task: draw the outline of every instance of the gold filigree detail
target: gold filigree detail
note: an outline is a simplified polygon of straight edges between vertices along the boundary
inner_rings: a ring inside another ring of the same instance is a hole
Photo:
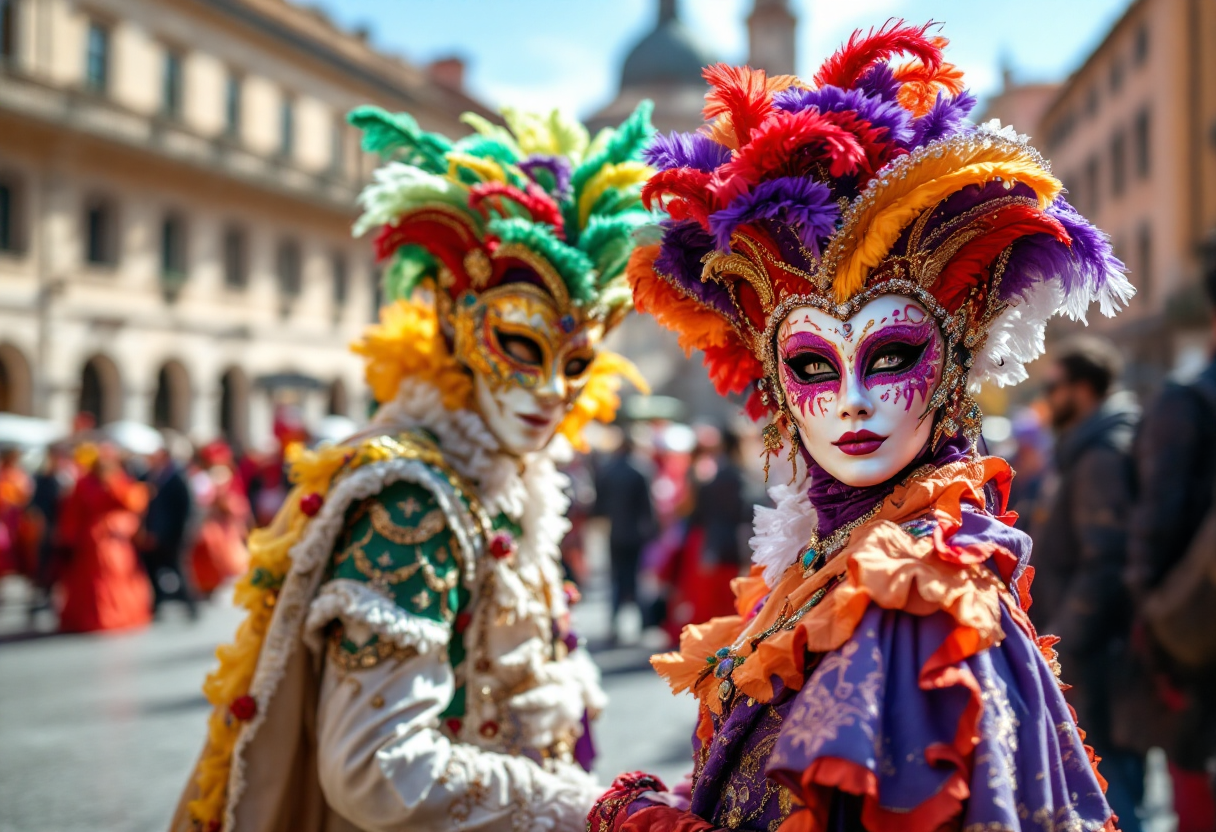
[[[372,500],[368,508],[372,527],[377,534],[396,544],[413,546],[426,542],[444,530],[448,524],[446,518],[441,509],[434,509],[427,513],[415,527],[404,527],[394,523],[388,510],[379,502]]]
[[[371,669],[386,661],[390,660],[400,664],[419,655],[418,649],[413,646],[403,646],[382,638],[378,638],[352,652],[343,646],[345,635],[343,627],[335,627],[330,634],[328,644],[328,657],[343,675],[354,671]]]
[[[539,254],[521,243],[502,243],[494,252],[494,259],[514,258],[524,262],[535,271],[561,310],[567,310],[570,305],[569,293],[564,281],[549,261]]]
[[[470,279],[473,286],[480,290],[487,285],[493,274],[493,266],[487,254],[481,248],[475,248],[468,251],[463,257],[463,266]]]

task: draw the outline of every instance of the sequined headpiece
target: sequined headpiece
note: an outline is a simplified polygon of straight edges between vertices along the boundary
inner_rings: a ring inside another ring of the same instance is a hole
[[[1061,311],[1078,319],[1095,299],[1110,316],[1134,293],[1106,239],[1067,204],[1047,162],[1011,129],[965,121],[976,100],[964,89],[961,73],[943,59],[944,39],[928,35],[929,25],[914,28],[896,20],[875,31],[858,32],[807,81],[743,67],[709,66],[703,73],[711,88],[703,114],[711,121],[695,133],[659,136],[646,155],[658,171],[642,190],[645,201],[668,210],[661,243],[636,250],[629,269],[637,307],[678,333],[685,350],[700,349],[719,393],[747,393],[751,416],[786,415],[773,354],[773,334],[789,310],[809,304],[843,320],[879,294],[914,297],[935,315],[948,345],[945,374],[929,409],[940,412],[939,435],[978,431],[979,411],[969,394],[984,381],[1012,384],[1027,377],[1024,364],[1042,353],[1045,321]],[[911,56],[904,64],[888,63],[897,54]]]

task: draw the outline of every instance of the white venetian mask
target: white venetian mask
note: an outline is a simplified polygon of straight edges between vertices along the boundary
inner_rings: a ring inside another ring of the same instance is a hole
[[[848,485],[862,487],[883,483],[908,466],[924,448],[933,431],[933,418],[925,410],[942,376],[944,361],[944,339],[932,315],[919,303],[905,296],[883,295],[869,302],[845,322],[809,305],[792,310],[778,328],[775,348],[783,392],[807,452],[833,477]]]

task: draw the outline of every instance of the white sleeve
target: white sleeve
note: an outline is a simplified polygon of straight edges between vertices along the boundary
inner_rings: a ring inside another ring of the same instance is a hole
[[[553,830],[557,832],[583,832],[586,815],[601,791],[583,770],[570,766],[552,774],[528,759],[485,751],[464,743],[453,742],[439,730],[439,716],[454,695],[454,677],[444,649],[426,641],[385,642],[385,628],[373,627],[385,645],[376,658],[357,667],[327,649],[317,717],[320,783],[328,804],[347,820],[367,832],[451,830]]]

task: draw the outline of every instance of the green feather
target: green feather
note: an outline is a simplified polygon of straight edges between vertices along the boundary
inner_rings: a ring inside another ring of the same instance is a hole
[[[413,117],[406,113],[393,114],[375,106],[362,106],[350,111],[347,121],[363,132],[362,146],[365,151],[377,153],[386,159],[397,154],[401,161],[415,165],[431,173],[443,173],[447,167],[444,155],[451,147],[451,142],[441,135],[422,131]]]
[[[493,123],[476,113],[466,112],[459,118],[462,122],[470,126],[480,135],[500,142],[511,149],[516,158],[523,158],[524,154],[520,149],[514,137],[507,128]]]
[[[650,121],[650,116],[653,110],[653,102],[643,99],[632,113],[611,136],[599,152],[589,155],[587,159],[574,170],[572,180],[574,197],[573,202],[577,204],[579,197],[588,181],[606,165],[619,163],[629,160],[639,159],[642,151],[653,136],[655,131]]]
[[[555,269],[565,284],[572,299],[579,304],[592,303],[595,298],[594,265],[586,254],[560,241],[548,227],[517,218],[493,219],[487,224],[487,230],[501,239],[503,243],[518,243],[526,246],[546,259]]]
[[[462,152],[480,158],[490,159],[499,163],[504,169],[509,183],[521,188],[525,187],[526,179],[511,169],[519,163],[520,157],[512,146],[508,145],[496,138],[486,137],[477,134],[460,139],[453,147],[453,151]]]
[[[392,163],[377,170],[373,183],[364,188],[358,200],[364,211],[355,223],[353,231],[356,237],[375,227],[392,222],[406,211],[440,202],[453,207],[469,218],[475,229],[481,229],[481,219],[468,205],[469,189],[444,177],[403,164]]]
[[[593,262],[599,274],[599,283],[602,287],[620,274],[624,269],[633,246],[632,237],[634,230],[653,221],[648,214],[641,212],[633,212],[614,217],[592,216],[580,237],[579,247]]]
[[[386,300],[390,302],[408,298],[423,280],[436,274],[438,265],[435,259],[420,246],[411,244],[400,247],[394,255],[383,276],[383,286]]]

